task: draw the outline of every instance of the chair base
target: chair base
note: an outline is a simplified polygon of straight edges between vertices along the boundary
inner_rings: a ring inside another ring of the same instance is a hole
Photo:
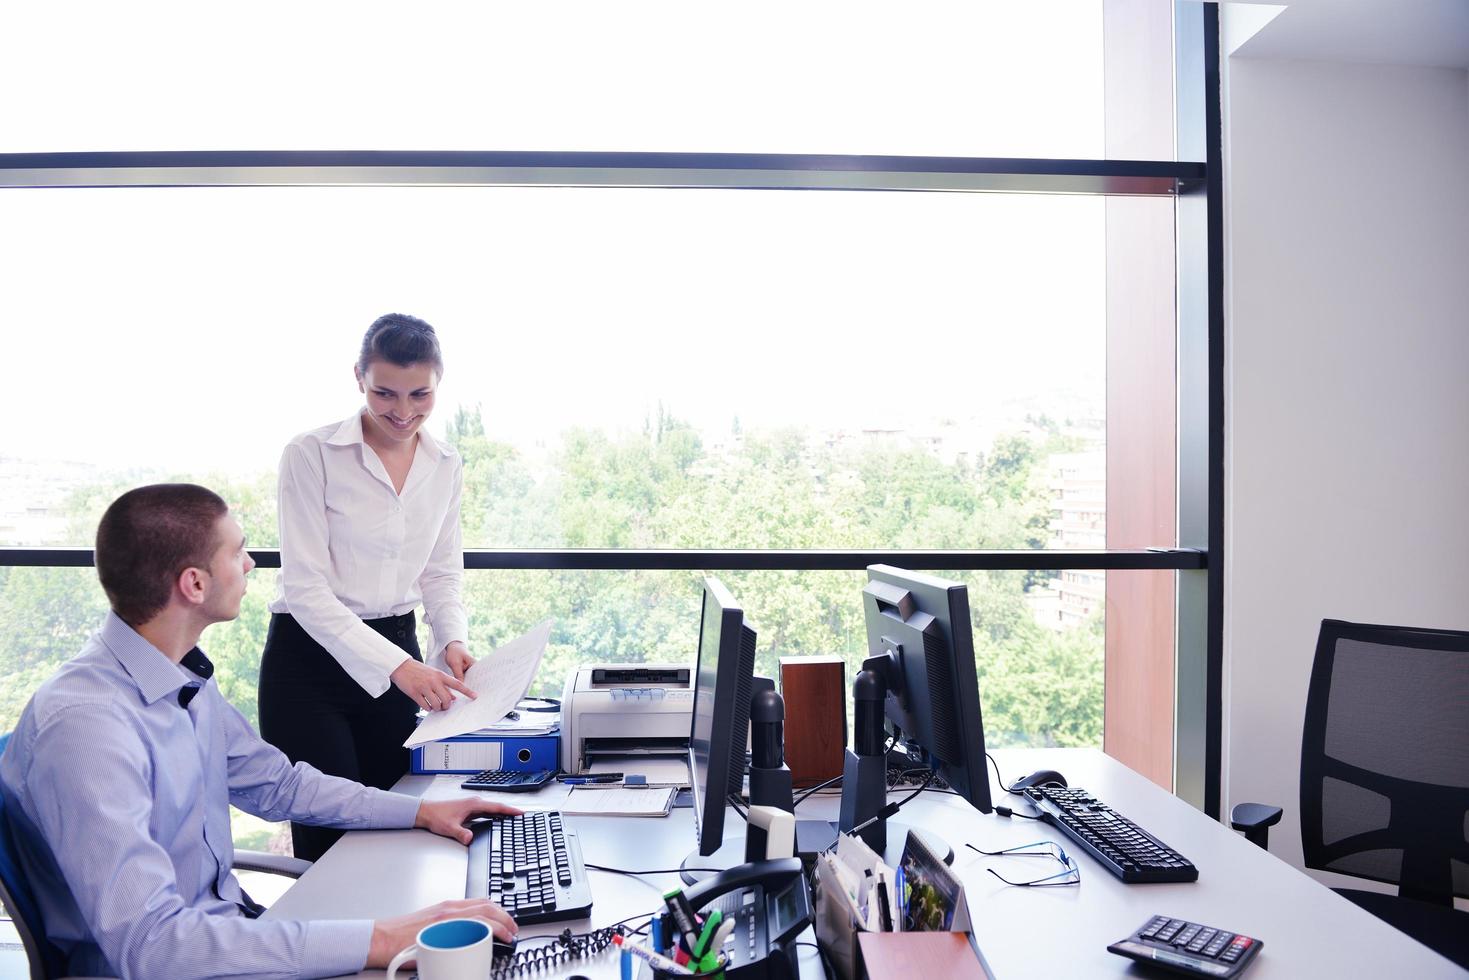
[[[1445,906],[1400,897],[1396,895],[1350,889],[1334,889],[1338,894],[1454,962],[1469,971],[1469,913]]]

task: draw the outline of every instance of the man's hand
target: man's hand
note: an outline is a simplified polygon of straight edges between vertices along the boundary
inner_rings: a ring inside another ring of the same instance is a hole
[[[454,918],[474,918],[488,922],[496,936],[502,939],[510,939],[517,935],[518,927],[509,914],[488,899],[461,899],[446,901],[406,915],[374,922],[366,968],[384,969],[395,955],[416,941],[417,934],[424,928],[442,920]]]
[[[464,824],[473,817],[492,815],[517,815],[524,812],[514,807],[471,797],[450,800],[421,802],[415,821],[415,826],[458,841],[466,845],[471,843],[473,835]]]
[[[462,681],[466,673],[476,662],[475,658],[470,655],[465,644],[460,641],[453,641],[445,647],[445,661],[455,678]]]
[[[477,696],[462,681],[410,658],[401,663],[390,675],[390,680],[416,703],[430,711],[444,710],[449,707],[453,699],[452,691],[456,691],[472,699]]]

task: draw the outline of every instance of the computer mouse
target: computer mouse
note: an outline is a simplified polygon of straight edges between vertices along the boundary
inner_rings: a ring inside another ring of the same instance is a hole
[[[1063,774],[1053,770],[1043,769],[1034,772],[1018,780],[1009,788],[1011,792],[1016,792],[1030,787],[1051,784],[1065,788],[1068,784]]]
[[[517,940],[513,938],[509,939],[502,939],[495,935],[493,942],[493,957],[497,964],[502,957],[508,957],[514,955],[517,944]]]

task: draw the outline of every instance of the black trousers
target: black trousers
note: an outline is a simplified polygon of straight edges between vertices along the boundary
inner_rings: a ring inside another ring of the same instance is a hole
[[[408,769],[410,752],[401,745],[414,728],[418,706],[394,685],[374,699],[353,680],[331,654],[313,640],[290,614],[273,614],[261,662],[257,697],[261,738],[280,749],[293,763],[305,762],[323,772],[383,789],[389,789]],[[342,835],[342,830],[292,822],[294,856],[315,862]],[[416,660],[422,660],[416,637],[414,613],[364,622]]]

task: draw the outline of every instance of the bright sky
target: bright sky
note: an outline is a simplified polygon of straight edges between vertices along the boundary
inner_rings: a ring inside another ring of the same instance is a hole
[[[350,370],[363,329],[391,309],[423,316],[439,328],[448,364],[438,423],[458,404],[482,403],[492,435],[517,442],[550,437],[570,424],[638,428],[659,401],[699,425],[725,430],[735,414],[749,427],[790,422],[851,428],[984,413],[1000,400],[1063,389],[1101,394],[1104,363],[1103,214],[1100,199],[1001,195],[523,188],[356,188],[0,190],[0,261],[9,339],[31,355],[7,357],[5,401],[24,422],[0,436],[0,454],[185,468],[268,469],[291,434],[343,417],[361,403]],[[0,91],[26,94],[0,102],[0,150],[357,149],[703,150],[1100,157],[1100,4],[1080,1],[1054,4],[750,5],[720,9],[691,3],[373,6],[333,4],[179,5],[64,5],[23,5],[0,16]]]

